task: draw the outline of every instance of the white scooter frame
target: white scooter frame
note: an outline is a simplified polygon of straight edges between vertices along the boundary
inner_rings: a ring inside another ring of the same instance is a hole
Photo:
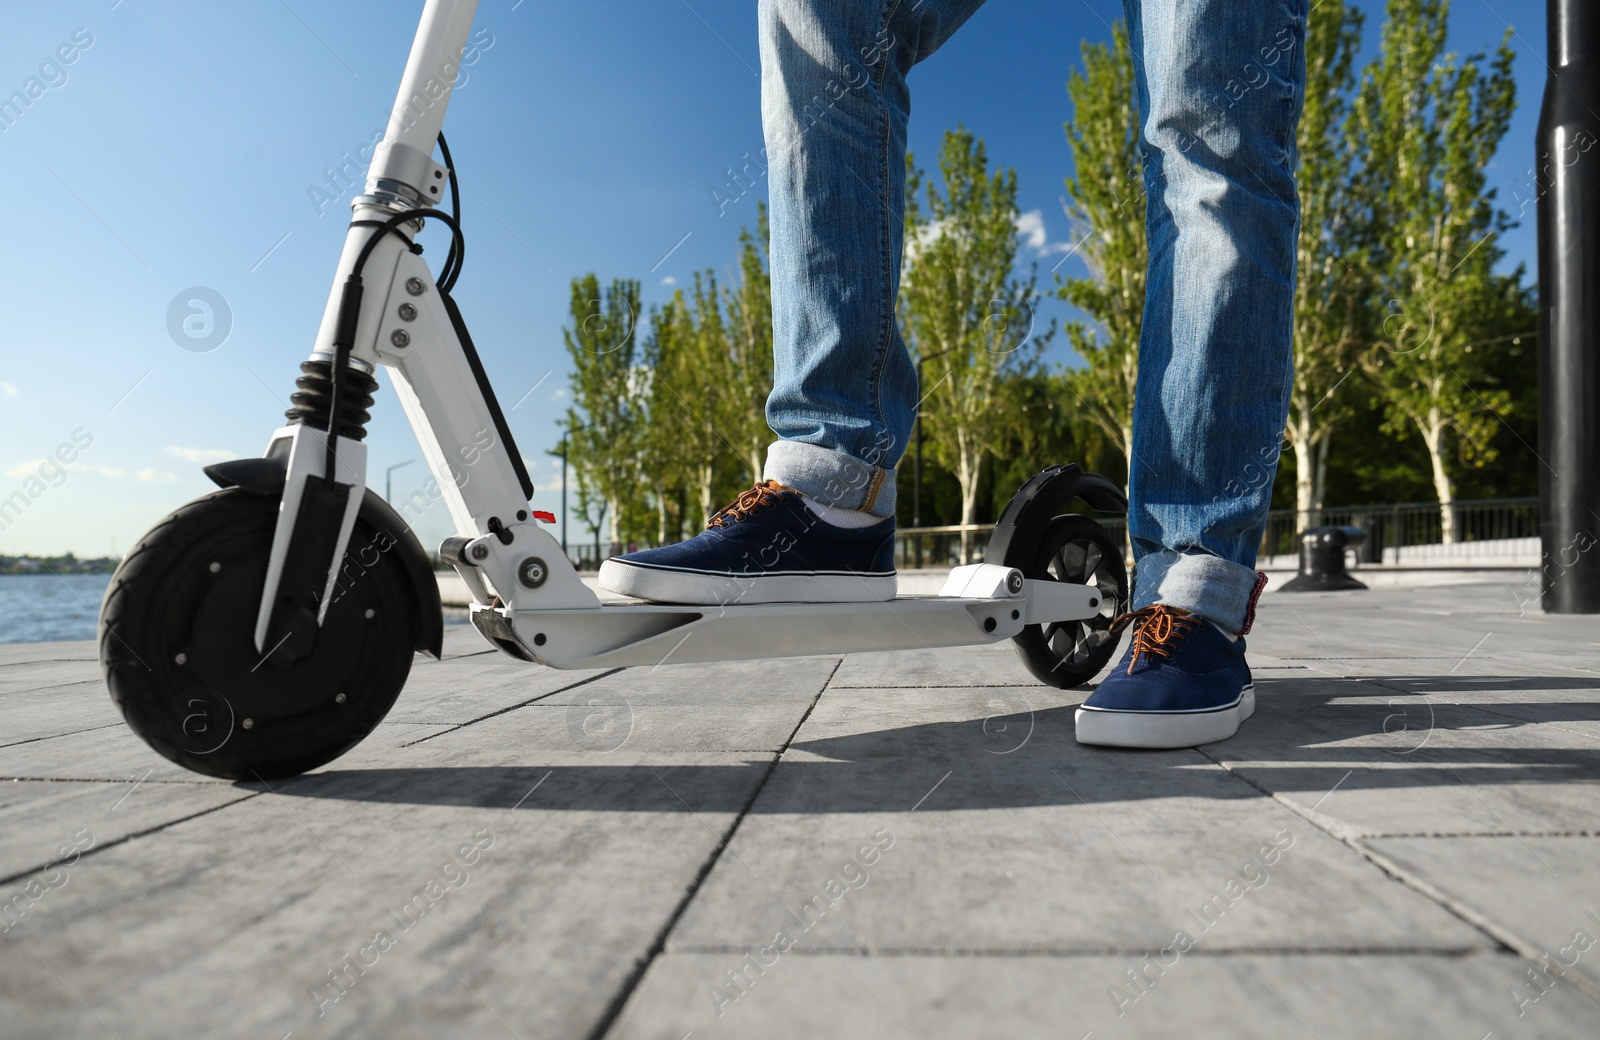
[[[380,234],[361,273],[366,282],[348,363],[364,373],[386,366],[458,533],[440,549],[472,591],[471,621],[497,647],[510,655],[560,668],[658,664],[983,644],[1013,638],[1026,626],[1091,618],[1102,610],[1103,592],[1097,586],[1028,578],[1017,568],[988,563],[957,567],[938,596],[869,603],[675,605],[603,602],[581,579],[561,546],[527,511],[531,487],[463,326],[423,260],[407,246],[424,222],[417,218],[386,234],[375,226],[409,210],[432,206],[441,198],[447,171],[432,158],[475,13],[476,0],[427,0],[384,140],[374,155],[365,194],[352,201],[353,217],[311,360],[333,362],[343,288],[373,235]],[[256,649],[269,656],[268,633],[307,478],[322,477],[329,433],[298,423],[275,431],[265,454],[286,462],[287,473],[255,631]],[[337,442],[337,482],[351,488],[341,530],[326,567],[326,593],[332,593],[366,483],[364,444],[342,436]],[[323,595],[319,623],[332,596]]]

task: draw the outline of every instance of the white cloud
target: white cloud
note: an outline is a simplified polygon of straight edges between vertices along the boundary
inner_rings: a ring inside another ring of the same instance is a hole
[[[226,450],[213,449],[190,448],[174,446],[167,446],[164,450],[166,454],[171,455],[192,463],[199,463],[231,460],[239,457],[238,453]]]
[[[15,385],[5,381],[0,381],[0,392],[3,392],[5,396],[14,398],[19,396],[19,390]]]
[[[148,483],[167,482],[175,481],[177,478],[175,474],[156,470],[152,467],[145,467],[137,472],[136,476],[142,482]]]
[[[38,476],[41,467],[48,465],[62,469],[70,473],[85,473],[112,478],[120,478],[127,475],[127,471],[121,468],[107,467],[77,463],[62,465],[59,460],[47,458],[27,461],[5,470],[4,475],[9,478],[25,478]]]
[[[1047,236],[1041,210],[1036,209],[1018,215],[1015,224],[1017,234],[1024,239],[1024,246],[1043,252],[1046,248]]]
[[[677,279],[673,276],[664,276],[660,283],[662,286],[669,286],[677,284]]]

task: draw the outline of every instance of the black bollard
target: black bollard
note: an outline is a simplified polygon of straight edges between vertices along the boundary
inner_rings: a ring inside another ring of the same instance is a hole
[[[1346,569],[1345,556],[1346,549],[1358,547],[1367,541],[1367,533],[1358,527],[1338,526],[1324,526],[1305,530],[1300,534],[1299,571],[1296,577],[1283,586],[1280,591],[1328,591],[1358,589],[1367,589],[1366,585],[1352,577]]]
[[[1548,0],[1548,76],[1537,134],[1540,313],[1540,531],[1542,555],[1542,608],[1550,613],[1600,613],[1600,114],[1600,4],[1593,0]]]

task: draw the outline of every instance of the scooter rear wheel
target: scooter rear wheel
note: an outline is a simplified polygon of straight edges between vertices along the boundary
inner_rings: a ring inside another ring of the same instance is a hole
[[[1012,551],[1023,549],[1024,559],[1006,562],[1021,569],[1027,578],[1093,585],[1099,590],[1099,611],[1087,619],[1026,626],[1013,640],[1016,651],[1030,672],[1042,682],[1062,689],[1085,685],[1107,664],[1116,650],[1118,641],[1110,632],[1111,623],[1129,602],[1128,579],[1120,545],[1093,519],[1079,515],[1062,515],[1048,520],[1034,545],[1026,549],[1013,542]]]
[[[279,506],[278,499],[230,487],[184,505],[155,526],[124,558],[109,586],[100,617],[99,654],[110,693],[130,727],[158,753],[189,770],[227,779],[264,780],[297,774],[337,758],[369,734],[391,707],[409,675],[417,626],[403,565],[391,551],[361,552],[360,548],[387,544],[377,532],[358,520],[317,642],[309,654],[285,665],[255,649],[253,633]]]

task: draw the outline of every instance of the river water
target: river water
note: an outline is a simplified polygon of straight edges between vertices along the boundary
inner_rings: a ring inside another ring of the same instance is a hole
[[[0,643],[21,643],[95,639],[100,605],[111,574],[76,574],[59,576],[47,573],[42,575],[0,574]]]

